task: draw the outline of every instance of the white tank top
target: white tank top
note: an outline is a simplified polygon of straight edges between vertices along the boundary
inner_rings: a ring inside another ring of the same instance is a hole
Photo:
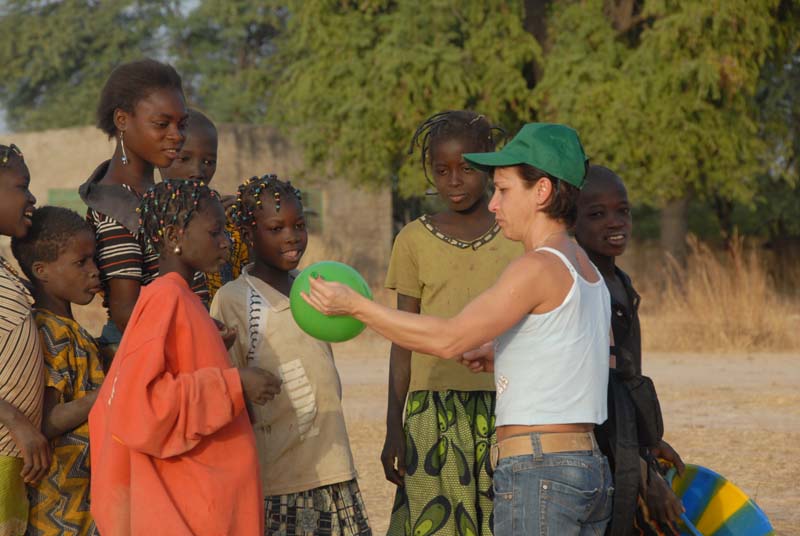
[[[532,425],[582,423],[602,424],[607,418],[607,388],[609,367],[610,295],[597,269],[599,280],[593,283],[584,279],[562,253],[554,249],[542,247],[536,251],[549,251],[562,260],[572,276],[573,283],[563,302],[557,308],[545,313],[528,315],[497,339],[495,363],[495,379],[497,391],[496,419],[498,425]]]

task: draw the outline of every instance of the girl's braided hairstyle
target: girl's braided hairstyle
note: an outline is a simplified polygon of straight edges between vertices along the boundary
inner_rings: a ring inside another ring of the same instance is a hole
[[[416,130],[411,141],[408,154],[412,154],[418,145],[421,150],[421,163],[426,179],[431,185],[435,185],[428,173],[433,143],[438,143],[446,139],[457,139],[465,141],[475,148],[475,152],[491,152],[495,150],[496,144],[496,132],[501,137],[505,135],[505,131],[501,127],[491,124],[485,116],[472,111],[457,110],[437,113],[426,119]]]
[[[0,167],[10,167],[9,164],[14,158],[17,158],[24,162],[24,158],[22,152],[16,145],[12,143],[8,146],[0,144]]]
[[[254,176],[240,185],[237,191],[237,198],[231,210],[233,222],[240,229],[255,226],[255,210],[262,208],[263,198],[266,194],[269,200],[273,201],[276,213],[280,211],[282,198],[286,196],[293,196],[302,207],[302,199],[300,191],[291,185],[291,181],[282,181],[273,174],[266,174],[260,177]]]
[[[164,231],[167,225],[176,225],[184,230],[200,207],[200,202],[212,199],[219,199],[217,192],[209,188],[204,182],[195,180],[166,179],[161,182],[149,188],[143,197],[138,211],[139,215],[140,231],[156,250],[160,250],[164,239]]]

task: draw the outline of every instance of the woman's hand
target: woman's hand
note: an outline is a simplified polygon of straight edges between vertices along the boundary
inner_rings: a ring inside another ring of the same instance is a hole
[[[352,315],[355,311],[356,300],[360,295],[348,286],[337,282],[332,282],[326,281],[320,277],[315,278],[313,276],[309,278],[310,289],[308,293],[302,292],[301,295],[306,302],[320,312],[328,316],[337,316]]]
[[[494,372],[495,341],[489,341],[478,348],[464,353],[458,360],[462,364],[467,367],[473,372]]]

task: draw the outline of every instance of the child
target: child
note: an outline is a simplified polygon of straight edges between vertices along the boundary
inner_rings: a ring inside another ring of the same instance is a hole
[[[160,169],[161,177],[166,178],[200,180],[209,185],[216,172],[218,140],[217,129],[211,120],[198,110],[190,109],[186,132],[186,140],[177,157],[169,167]],[[235,225],[229,215],[225,229],[231,240],[230,258],[218,272],[210,272],[205,274],[210,299],[222,285],[237,278],[248,262],[248,252]],[[235,196],[227,196],[222,199],[223,207],[227,210],[235,200]]]
[[[495,389],[492,375],[484,373],[474,375],[457,363],[409,351],[393,343],[391,350],[386,440],[381,458],[387,479],[398,486],[388,535],[403,535],[426,519],[429,513],[426,508],[434,499],[448,501],[450,514],[440,530],[444,534],[457,534],[456,509],[462,508],[480,534],[492,534],[492,483],[488,466],[489,445],[495,441],[494,428]],[[485,117],[470,111],[450,111],[433,115],[418,128],[412,140],[412,147],[421,140],[423,171],[428,177],[428,167],[433,173],[433,183],[446,207],[441,213],[423,216],[404,227],[396,237],[385,286],[397,291],[397,306],[400,310],[446,317],[456,314],[470,301],[493,284],[506,266],[523,252],[522,246],[504,238],[488,206],[488,176],[463,160],[463,153],[493,151],[495,147],[494,128]],[[443,445],[447,449],[444,455],[431,455]]]
[[[257,458],[253,433],[245,409],[245,400],[262,405],[279,391],[279,384],[264,371],[253,367],[239,370],[231,366],[223,340],[199,297],[191,291],[190,284],[196,271],[215,271],[227,257],[228,241],[224,234],[225,215],[217,196],[200,181],[165,181],[154,186],[144,195],[140,211],[143,233],[159,253],[159,276],[141,291],[118,351],[89,418],[92,468],[91,508],[101,535],[155,534],[186,535],[263,535],[260,483],[256,474]]]
[[[141,290],[158,275],[158,254],[139,232],[137,208],[145,191],[154,184],[154,167],[166,168],[176,159],[185,139],[184,132],[188,116],[180,77],[173,67],[150,59],[121,64],[111,73],[102,90],[97,110],[97,127],[117,142],[113,156],[99,165],[78,191],[88,207],[87,218],[95,231],[97,243],[97,262],[103,287],[103,304],[108,309],[109,320],[103,330],[100,344],[106,360],[113,356]],[[197,273],[191,286],[206,302],[208,298],[204,275]]]
[[[247,266],[239,278],[221,288],[212,303],[211,312],[219,320],[238,329],[239,336],[230,350],[234,361],[240,368],[255,364],[280,376],[284,386],[281,395],[253,414],[265,496],[266,535],[318,534],[347,536],[371,534],[367,515],[359,489],[341,404],[341,386],[330,345],[308,336],[295,323],[290,311],[288,295],[308,239],[299,192],[273,175],[252,178],[240,187],[233,214],[255,262]]]
[[[657,472],[652,469],[644,480],[648,482],[644,500],[639,494],[639,474],[640,462],[635,410],[633,402],[621,383],[625,378],[641,377],[641,342],[638,313],[639,298],[628,275],[617,266],[614,259],[624,253],[632,228],[630,209],[626,189],[621,179],[608,168],[592,164],[588,171],[585,184],[580,193],[575,231],[576,238],[599,270],[610,292],[612,305],[612,328],[615,342],[616,368],[610,379],[610,394],[609,419],[606,424],[596,429],[598,440],[615,467],[615,486],[614,513],[607,534],[633,535],[677,534],[671,523],[677,521],[681,511],[680,503]],[[670,460],[682,473],[683,465],[679,455],[663,440],[649,453]]]
[[[12,238],[12,250],[25,274],[33,284],[35,301],[35,319],[41,335],[46,372],[43,422],[42,429],[52,443],[53,457],[47,476],[29,488],[30,506],[28,535],[69,534],[84,536],[97,534],[89,509],[89,444],[88,415],[104,376],[95,340],[73,319],[71,304],[87,305],[100,290],[99,272],[94,261],[95,249],[94,234],[89,224],[75,212],[65,208],[47,206],[36,210],[32,217],[32,226],[25,238]]]
[[[34,483],[46,474],[50,466],[50,450],[46,439],[40,431],[44,388],[44,369],[39,338],[31,311],[32,299],[28,289],[8,262],[0,256],[0,536],[21,536],[27,528],[28,508],[25,483]],[[0,145],[0,235],[23,238],[30,228],[35,199],[29,190],[30,174],[19,149],[13,144],[9,146]]]

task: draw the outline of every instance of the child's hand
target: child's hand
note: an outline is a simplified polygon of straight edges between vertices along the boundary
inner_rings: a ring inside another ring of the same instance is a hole
[[[221,337],[225,345],[226,349],[230,349],[233,345],[237,337],[237,331],[235,327],[229,327],[224,324],[217,319],[213,319],[219,331]]]
[[[252,402],[257,404],[262,405],[271,400],[281,392],[281,386],[282,380],[269,372],[257,367],[247,367],[239,370],[244,393],[247,399]]]
[[[406,473],[405,466],[405,456],[406,441],[404,431],[402,426],[398,426],[393,429],[387,427],[387,431],[381,459],[386,479],[399,487],[404,485],[404,477]]]
[[[685,510],[680,500],[675,494],[663,478],[656,471],[651,471],[650,481],[647,486],[646,493],[646,502],[651,515],[653,518],[662,523],[676,523],[680,521],[680,516]]]
[[[661,458],[672,464],[676,469],[679,475],[683,475],[685,469],[685,465],[678,453],[666,441],[661,440],[658,446],[650,449],[650,453],[657,458]]]
[[[457,361],[467,367],[473,372],[494,372],[495,344],[493,340],[484,344],[478,348],[464,353]]]
[[[301,292],[301,295],[306,302],[320,312],[327,316],[336,316],[353,315],[356,300],[360,295],[348,286],[340,283],[327,281],[321,278],[310,277],[309,282],[310,288],[308,293]]]
[[[51,460],[51,453],[48,440],[28,419],[23,417],[13,424],[15,425],[9,428],[12,438],[22,454],[24,463],[21,475],[25,483],[33,484],[45,476],[49,471]]]

